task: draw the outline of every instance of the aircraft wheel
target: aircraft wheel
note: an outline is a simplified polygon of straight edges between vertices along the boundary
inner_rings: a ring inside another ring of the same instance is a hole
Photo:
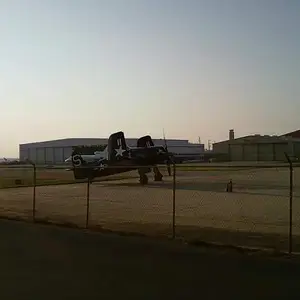
[[[148,184],[148,179],[147,175],[142,175],[140,178],[140,182],[143,186],[144,185]]]
[[[158,175],[157,173],[154,177],[154,181],[162,181],[163,176],[160,172]]]

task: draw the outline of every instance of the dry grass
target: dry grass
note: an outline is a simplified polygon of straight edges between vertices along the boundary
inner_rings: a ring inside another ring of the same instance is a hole
[[[33,186],[34,180],[34,172],[32,167],[27,165],[28,166],[11,166],[13,167],[0,166],[0,188],[9,188],[19,186]],[[233,174],[238,174],[243,171],[252,170],[260,172],[269,169],[258,169],[258,165],[253,164],[253,167],[250,163],[248,167],[242,167],[238,165],[227,166],[226,164],[214,164],[203,163],[199,164],[181,164],[177,165],[177,172],[181,173],[186,171],[193,172],[205,172],[208,176],[212,172],[228,173]],[[36,173],[36,186],[45,185],[66,184],[75,183],[72,171],[67,171],[67,168],[54,168],[38,167]],[[123,179],[137,177],[137,172],[131,172],[108,177],[108,179]],[[278,164],[279,167],[284,165],[288,169],[287,164]],[[165,171],[165,166],[161,166],[160,169]]]
[[[30,166],[16,166],[14,167],[0,167],[0,188],[10,188],[20,186],[26,187],[27,186],[33,186],[34,182],[34,169]],[[67,184],[76,183],[72,171],[67,171],[67,168],[49,168],[41,167],[36,170],[36,186],[46,185]],[[213,171],[212,169],[195,166],[180,166],[178,170],[189,171]],[[110,179],[121,179],[128,178],[137,177],[137,172],[129,172],[131,173],[122,174],[108,177]],[[231,168],[230,171],[234,171]],[[80,181],[84,182],[85,180]]]
[[[25,167],[0,167],[0,188],[26,187],[34,185],[34,173],[33,168],[27,166]],[[67,169],[61,168],[37,168],[36,173],[36,186],[49,185],[68,184],[75,183],[80,181],[75,181],[72,171],[67,171]],[[116,179],[131,178],[136,176],[133,172],[124,174],[112,176],[109,178]],[[83,179],[81,182],[86,182]]]
[[[179,173],[177,179],[176,202],[176,226],[178,235],[191,239],[203,239],[216,242],[221,240],[228,243],[246,244],[250,242],[251,246],[266,246],[287,247],[287,238],[289,217],[288,170],[266,170],[247,171],[238,173],[198,172]],[[172,178],[166,177],[163,183],[150,182],[149,186],[143,187],[138,184],[137,179],[115,181],[111,182],[95,183],[90,186],[89,227],[105,230],[122,231],[140,233],[150,235],[172,235]],[[85,227],[87,206],[87,184],[82,184],[36,187],[36,218],[50,222],[75,224],[81,227]],[[13,217],[31,218],[32,213],[33,188],[19,188],[15,189],[0,190],[0,203],[2,210],[0,214]],[[293,223],[294,234],[300,237],[300,204],[297,200],[299,195],[296,188],[294,204]],[[234,193],[224,193],[228,178],[232,178],[234,182]],[[295,173],[295,184],[298,188],[299,175]]]
[[[32,186],[34,182],[34,173],[33,168],[27,167],[19,167],[21,168],[16,167],[12,168],[10,167],[6,168],[2,167],[0,170],[0,188],[5,188],[19,186]],[[74,182],[73,173],[65,170],[66,169],[37,169],[36,174],[36,184],[39,185],[55,184],[62,183],[70,183]],[[16,179],[20,181],[19,183],[16,183]]]

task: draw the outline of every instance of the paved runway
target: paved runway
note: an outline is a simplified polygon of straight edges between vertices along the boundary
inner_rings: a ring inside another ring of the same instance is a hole
[[[285,259],[264,259],[260,257],[250,257],[229,252],[214,251],[196,247],[192,247],[174,242],[153,240],[144,238],[86,233],[82,231],[8,221],[0,221],[0,229],[1,241],[0,250],[1,270],[0,293],[1,299],[28,299],[32,300],[63,299],[189,299],[264,299],[296,299],[300,292],[299,279],[300,273],[299,262],[292,263]]]

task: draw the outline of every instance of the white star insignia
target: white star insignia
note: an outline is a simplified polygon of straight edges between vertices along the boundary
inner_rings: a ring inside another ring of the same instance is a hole
[[[102,163],[98,166],[100,167],[99,170],[104,170],[107,165],[106,164],[102,164]]]
[[[115,149],[116,152],[116,156],[123,156],[123,153],[127,151],[121,148],[123,147],[121,146],[120,145],[119,149]]]

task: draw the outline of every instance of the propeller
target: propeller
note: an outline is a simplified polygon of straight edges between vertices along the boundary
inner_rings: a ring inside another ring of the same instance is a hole
[[[171,175],[171,163],[173,163],[172,159],[171,158],[169,150],[168,152],[167,141],[166,143],[165,133],[163,129],[163,137],[165,146],[164,147],[168,157],[166,162],[167,166],[167,170],[170,177]]]

